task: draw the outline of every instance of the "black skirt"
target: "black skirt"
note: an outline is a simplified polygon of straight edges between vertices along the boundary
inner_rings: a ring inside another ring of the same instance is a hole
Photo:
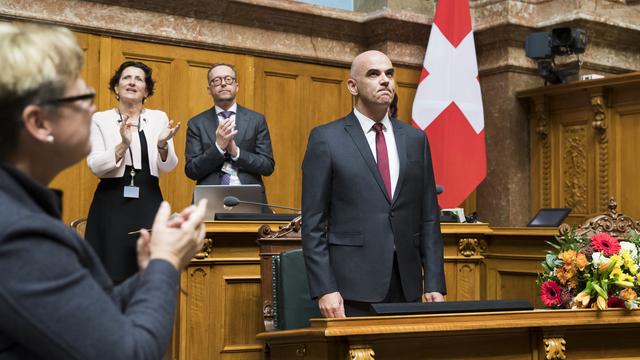
[[[123,197],[124,187],[130,185],[131,179],[131,166],[126,166],[123,178],[102,178],[98,185],[89,211],[85,233],[85,237],[95,250],[113,281],[117,283],[122,282],[138,271],[136,245],[139,234],[129,235],[129,232],[151,227],[156,213],[163,199],[159,185],[159,179],[151,174],[149,169],[148,150],[144,131],[139,132],[141,148],[141,159],[142,169],[137,169],[134,178],[134,183],[139,189],[139,198],[133,199]]]

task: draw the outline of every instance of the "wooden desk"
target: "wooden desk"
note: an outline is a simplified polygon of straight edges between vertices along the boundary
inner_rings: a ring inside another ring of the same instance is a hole
[[[267,238],[269,234],[274,235],[287,222],[274,222],[261,229],[262,223],[241,221],[218,221],[207,223],[207,237],[211,240],[207,248],[195,258],[181,275],[179,300],[171,352],[173,359],[188,360],[200,359],[215,360],[232,359],[257,360],[262,358],[263,342],[256,339],[256,334],[265,331],[264,316],[268,315],[269,303],[263,303],[263,296],[269,295],[271,290],[270,256],[286,249],[300,246],[299,234],[292,234],[291,238]],[[532,229],[492,228],[485,224],[443,224],[442,228],[445,245],[445,269],[449,300],[476,299],[504,299],[525,298],[534,301],[538,298],[535,286],[535,277],[548,246],[544,241],[553,239],[556,229]]]
[[[172,359],[236,359],[257,360],[262,359],[263,343],[254,338],[257,333],[264,331],[262,308],[260,296],[261,276],[257,241],[259,229],[264,223],[252,221],[217,221],[206,223],[208,243],[204,251],[197,255],[181,275],[179,300],[171,349]],[[275,222],[267,224],[272,228],[277,229],[288,222]]]
[[[598,312],[594,310],[537,310],[533,311],[376,317],[337,319],[312,319],[310,328],[295,330],[261,333],[257,337],[269,344],[271,360],[291,359],[324,360],[367,360],[474,359],[535,360],[550,359],[639,359],[640,347],[636,334],[640,331],[640,312],[615,309]]]
[[[542,307],[535,281],[546,252],[551,248],[545,241],[552,241],[557,232],[557,228],[492,228],[485,224],[457,224],[445,223],[441,225],[444,243],[445,275],[448,293],[446,297],[448,301],[461,300],[509,299],[526,299],[538,307]],[[262,237],[258,239],[260,249],[263,309],[265,329],[273,329],[273,317],[271,299],[272,290],[271,257],[284,251],[301,247],[299,227],[295,226],[279,232],[276,228],[262,228]]]

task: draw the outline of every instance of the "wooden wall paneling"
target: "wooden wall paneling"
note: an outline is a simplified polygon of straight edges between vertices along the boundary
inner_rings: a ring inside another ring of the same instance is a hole
[[[590,91],[590,100],[592,113],[591,120],[591,127],[593,131],[593,138],[596,164],[595,178],[596,182],[595,207],[599,213],[607,212],[609,199],[611,194],[610,177],[611,176],[609,159],[610,155],[610,118],[609,95],[605,88],[595,88]]]
[[[301,128],[299,134],[299,146],[297,171],[300,174],[297,180],[296,204],[301,204],[302,180],[302,173],[301,168],[308,141],[308,137],[312,129],[317,126],[328,123],[332,121],[345,116],[351,112],[353,108],[353,103],[352,96],[347,89],[347,81],[349,77],[349,70],[342,68],[334,68],[326,66],[310,65],[306,65],[306,70],[309,76],[305,78],[305,87],[303,103],[303,107],[304,111],[301,118]]]
[[[538,308],[542,307],[539,297],[539,292],[535,282],[538,272],[542,271],[541,263],[544,259],[546,252],[552,249],[546,242],[553,241],[558,229],[552,228],[493,228],[494,233],[487,238],[487,250],[484,256],[485,279],[483,283],[486,290],[486,299],[527,299]]]
[[[538,273],[541,269],[540,264],[543,260],[545,256],[520,256],[513,253],[511,256],[497,257],[489,256],[485,259],[487,282],[487,300],[503,300],[524,299],[529,301],[537,308],[542,308],[543,306],[540,300],[538,288],[535,281]]]
[[[456,268],[456,264],[450,261],[445,257],[444,269],[445,277],[445,282],[447,290],[446,299],[448,301],[454,301],[458,300],[456,274],[457,276]]]
[[[299,201],[296,201],[300,192],[300,165],[299,159],[300,145],[300,123],[303,113],[301,107],[303,103],[302,65],[294,64],[288,64],[279,61],[266,59],[256,59],[256,90],[255,101],[256,109],[265,115],[269,128],[275,161],[275,170],[271,176],[264,178],[268,199],[271,204],[295,207],[299,207]]]
[[[543,87],[520,92],[517,97],[528,100],[530,118],[532,214],[541,207],[572,207],[573,211],[566,222],[574,224],[583,222],[587,218],[604,211],[605,205],[612,196],[617,200],[621,211],[634,217],[640,216],[639,198],[640,194],[634,190],[633,180],[625,180],[636,176],[637,165],[635,140],[637,136],[638,107],[639,72],[621,75],[611,76],[595,81],[578,82],[554,87]],[[543,135],[549,139],[546,143],[542,141]]]
[[[205,259],[195,260],[181,273],[181,287],[178,310],[178,320],[174,328],[174,339],[171,354],[179,359],[261,359],[263,346],[255,339],[256,334],[263,331],[260,273],[260,260],[257,247],[255,230],[259,225],[235,223],[218,226],[209,227],[207,237],[212,239],[212,250]],[[255,229],[247,234],[247,228]],[[227,230],[219,231],[222,227]]]
[[[586,217],[590,216],[598,211],[596,201],[596,182],[597,160],[595,154],[595,141],[591,121],[592,116],[591,109],[559,114],[554,123],[560,127],[557,132],[559,144],[556,148],[558,150],[554,157],[558,161],[554,162],[559,169],[555,184],[559,184],[556,189],[561,200],[555,207],[571,207],[572,211],[567,222],[574,223],[579,222]]]
[[[619,211],[633,218],[640,218],[640,189],[638,186],[638,180],[640,177],[640,143],[638,140],[640,137],[640,104],[619,109],[616,116],[614,117],[616,126],[615,130],[616,138],[616,147],[615,152],[617,156],[617,160],[613,166],[617,175],[617,180],[615,185]]]
[[[534,214],[542,207],[546,207],[550,206],[550,198],[551,194],[550,183],[551,172],[550,159],[550,130],[547,99],[543,96],[535,96],[528,102],[530,133],[531,155],[531,213]]]
[[[215,282],[212,287],[211,299],[216,299],[217,306],[210,312],[208,337],[209,347],[209,353],[202,359],[262,359],[263,344],[255,339],[255,335],[264,330],[262,319],[259,260],[257,258],[253,264],[247,264],[242,261],[229,260],[226,264],[214,264],[211,282]],[[189,359],[197,359],[197,357],[189,357]]]
[[[398,98],[398,118],[410,124],[412,120],[412,111],[415,95],[420,77],[420,71],[413,68],[397,67],[395,75],[396,85],[396,91]]]
[[[301,166],[310,129],[315,126],[335,119],[348,113],[351,108],[350,97],[346,89],[346,69],[261,58],[256,58],[255,76],[255,99],[256,109],[264,113],[269,126],[276,164],[274,174],[265,179],[269,203],[295,207],[300,207],[301,186]]]
[[[50,187],[62,190],[64,192],[63,203],[63,221],[69,223],[70,221],[87,215],[92,197],[86,194],[93,194],[97,181],[87,166],[84,159],[73,166],[63,171],[51,182]],[[99,79],[100,68],[99,67],[99,54],[100,40],[98,36],[81,33],[75,33],[77,39],[84,53],[84,61],[81,75],[85,80],[88,86],[93,87],[99,95],[100,94]]]
[[[481,282],[484,278],[484,253],[487,249],[487,244],[485,238],[491,231],[487,224],[444,224],[442,228],[444,243],[445,273],[445,277],[447,289],[447,300],[451,301],[462,300],[474,300],[485,299],[484,289]]]
[[[180,300],[183,305],[180,309],[180,322],[185,326],[180,328],[179,333],[181,342],[179,351],[180,355],[179,359],[210,359],[211,345],[211,325],[210,321],[212,314],[217,310],[211,300],[216,294],[216,278],[212,266],[205,264],[199,266],[189,267],[182,275],[183,281],[186,277],[186,282],[181,282],[181,291]]]

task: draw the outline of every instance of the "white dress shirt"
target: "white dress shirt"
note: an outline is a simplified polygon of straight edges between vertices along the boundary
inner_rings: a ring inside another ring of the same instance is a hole
[[[228,173],[230,176],[229,181],[229,185],[242,185],[238,175],[237,169],[230,163],[226,162],[223,165],[222,171]],[[233,113],[229,118],[234,124],[234,131],[235,129],[235,125],[237,109],[237,103],[233,102],[235,103],[226,111],[232,111]],[[214,106],[216,113],[218,117],[218,125],[225,119],[221,114],[225,110],[220,107]],[[223,155],[227,153],[226,149],[222,149],[216,142],[216,146],[219,152]],[[240,149],[241,148],[237,147],[237,152],[236,156],[231,158],[234,162],[238,159],[240,155]]]
[[[383,132],[387,148],[389,163],[392,197],[395,191],[399,175],[399,158],[392,125],[387,113],[382,120]],[[376,122],[367,117],[354,108],[353,111],[361,126],[373,155],[373,156],[377,163],[376,138],[376,134],[372,127]]]

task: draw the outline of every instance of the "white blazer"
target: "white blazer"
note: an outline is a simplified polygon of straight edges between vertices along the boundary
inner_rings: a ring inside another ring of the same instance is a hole
[[[93,113],[90,139],[92,149],[87,158],[88,166],[95,175],[101,178],[115,178],[124,176],[125,165],[133,164],[136,169],[141,169],[141,151],[139,137],[134,134],[130,147],[133,160],[128,149],[121,160],[116,163],[115,147],[123,141],[120,134],[120,116],[114,108],[106,111]],[[159,178],[159,171],[168,172],[175,168],[178,162],[172,139],[168,141],[168,153],[166,161],[162,161],[158,153],[157,144],[160,133],[167,127],[169,120],[167,116],[163,111],[148,109],[144,109],[141,115],[140,124],[147,140],[148,154],[151,174]]]

